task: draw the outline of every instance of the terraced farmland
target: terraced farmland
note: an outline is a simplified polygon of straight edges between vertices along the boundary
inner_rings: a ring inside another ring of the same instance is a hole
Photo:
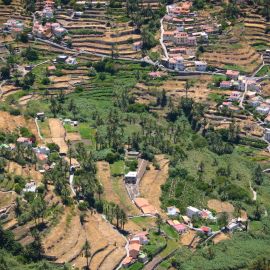
[[[270,46],[270,33],[268,30],[270,27],[270,22],[267,22],[262,16],[257,14],[253,11],[248,11],[244,20],[245,32],[245,37],[248,43],[253,46],[259,51],[262,51]]]
[[[90,10],[85,10],[80,17],[69,16],[65,10],[57,10],[56,18],[69,32],[69,34],[73,41],[73,47],[76,49],[80,49],[87,52],[97,53],[111,56],[113,53],[122,56],[134,58],[140,57],[139,53],[134,50],[132,43],[141,40],[141,36],[137,34],[134,27],[130,27],[127,22],[117,22],[113,17],[113,15],[108,13],[105,6],[103,6],[98,8],[94,7]]]

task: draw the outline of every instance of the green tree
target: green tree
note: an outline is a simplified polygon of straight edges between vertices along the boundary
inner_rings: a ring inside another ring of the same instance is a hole
[[[161,217],[158,213],[156,220],[156,224],[158,228],[158,234],[162,233],[161,232],[161,226],[163,222]]]
[[[1,79],[5,80],[10,78],[10,69],[8,65],[7,66],[3,66],[0,71],[1,77]]]
[[[257,165],[254,171],[254,181],[257,185],[261,185],[263,183],[264,177],[263,179],[263,174],[262,169],[260,165]]]

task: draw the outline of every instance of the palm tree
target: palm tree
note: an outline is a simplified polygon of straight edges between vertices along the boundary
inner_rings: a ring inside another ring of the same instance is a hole
[[[90,270],[89,265],[90,259],[91,257],[90,244],[87,239],[86,241],[83,248],[84,254],[85,259],[86,257],[86,262],[87,264],[86,269],[89,269]]]
[[[100,182],[97,186],[97,190],[96,191],[98,195],[99,199],[100,202],[101,199],[101,194],[103,194],[104,190],[102,185]]]
[[[125,214],[124,210],[121,209],[121,215],[120,213],[121,218],[120,216],[121,224],[121,228],[124,229],[124,227],[127,221],[128,221],[126,213]]]

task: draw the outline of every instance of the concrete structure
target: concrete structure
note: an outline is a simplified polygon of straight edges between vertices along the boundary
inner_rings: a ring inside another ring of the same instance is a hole
[[[180,210],[174,206],[169,206],[171,207],[167,207],[167,215],[170,216],[174,216],[180,214]]]
[[[65,64],[72,65],[77,65],[78,63],[76,59],[77,58],[72,57],[68,57],[65,62],[67,63]]]
[[[194,207],[190,206],[188,206],[186,210],[186,213],[188,217],[192,218],[194,216],[199,216],[199,215],[201,211],[198,209]]]
[[[263,115],[265,115],[269,113],[270,111],[270,107],[265,105],[261,105],[257,107],[256,110],[257,112]]]
[[[139,244],[134,243],[134,244],[129,245],[129,256],[133,258],[134,259],[136,259],[138,256],[140,251],[141,245]]]
[[[207,63],[204,61],[196,61],[194,62],[196,71],[206,71],[207,67]]]
[[[227,89],[231,89],[233,85],[231,81],[222,81],[220,84],[220,88]]]
[[[265,136],[264,134],[265,141],[266,139],[269,143],[270,141],[270,129],[268,128],[266,128],[265,131]]]

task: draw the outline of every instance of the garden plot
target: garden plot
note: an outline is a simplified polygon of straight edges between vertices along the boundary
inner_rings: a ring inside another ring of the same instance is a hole
[[[160,186],[164,184],[166,181],[168,177],[168,173],[169,161],[163,155],[159,155],[155,157],[157,161],[160,166],[160,170],[156,170],[152,164],[150,166],[150,170],[146,171],[143,177],[140,182],[140,190],[141,196],[147,199],[151,205],[153,205],[155,209],[157,209],[159,213],[161,213],[160,202],[161,191]]]
[[[40,142],[40,141],[35,123],[33,119],[26,120],[23,116],[15,116],[11,115],[7,112],[1,111],[0,114],[0,130],[2,130],[6,132],[12,132],[19,131],[17,130],[21,127],[25,127],[28,128],[30,132],[32,132],[35,136],[38,142]]]

